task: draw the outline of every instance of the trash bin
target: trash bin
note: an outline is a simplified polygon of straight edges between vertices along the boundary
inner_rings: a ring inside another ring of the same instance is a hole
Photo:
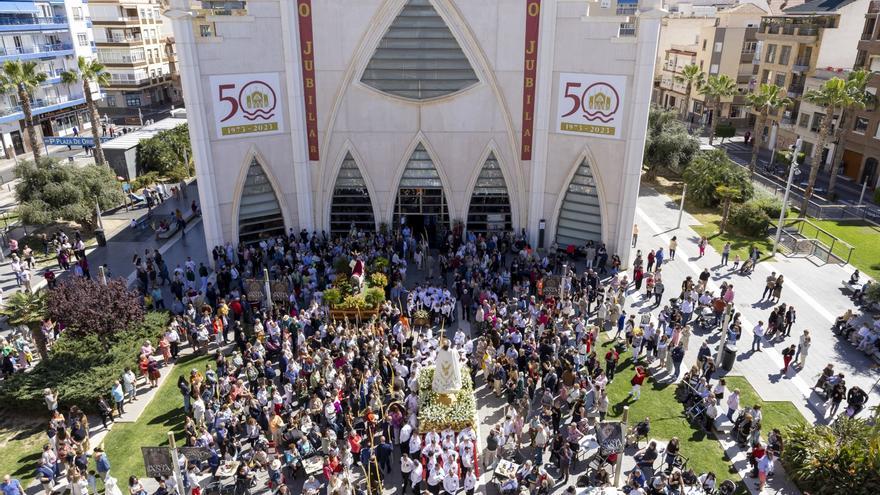
[[[104,231],[100,229],[99,229],[95,231],[95,233],[96,239],[99,246],[106,246],[107,243]]]
[[[722,361],[721,365],[723,369],[727,371],[731,371],[735,362],[737,353],[737,348],[730,346],[725,346],[723,350],[721,361]]]

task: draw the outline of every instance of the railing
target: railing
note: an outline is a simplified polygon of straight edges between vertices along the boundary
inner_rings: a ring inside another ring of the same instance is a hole
[[[31,101],[31,109],[34,111],[40,108],[47,107],[75,100],[80,98],[73,98],[66,96],[47,98],[40,98]],[[0,108],[0,117],[17,113],[23,112],[21,104],[13,106],[7,106],[3,108]]]
[[[108,39],[107,38],[107,42],[116,43],[132,42],[136,42],[143,41],[142,35],[132,35],[130,36],[113,36]]]
[[[844,264],[849,262],[855,247],[821,228],[807,219],[799,218],[786,221],[782,227],[782,236],[786,241],[781,243],[791,254],[801,254],[809,257],[813,257],[824,263],[835,263]]]
[[[787,93],[788,96],[792,98],[796,97],[802,94],[804,90],[804,86],[802,83],[801,85],[797,85],[789,87]]]
[[[801,36],[816,36],[818,33],[818,28],[814,26],[800,26],[798,30],[797,34]]]
[[[636,28],[635,23],[627,22],[623,22],[625,23],[620,23],[619,27],[618,36],[621,37],[632,37],[636,36]]]
[[[66,24],[68,19],[64,16],[56,16],[52,17],[36,17],[24,18],[12,17],[0,18],[0,26],[15,25],[32,25],[55,24]]]
[[[72,44],[68,43],[57,43],[55,44],[42,44],[26,47],[11,47],[0,49],[0,56],[18,55],[53,52],[56,51],[69,50],[73,48]]]
[[[618,4],[616,8],[616,14],[620,16],[628,16],[633,15],[637,12],[638,8],[638,4],[634,3],[626,3],[624,4]]]
[[[868,8],[868,12],[869,14],[873,14],[880,13],[880,1],[876,0],[872,0],[869,4]]]
[[[208,8],[206,9],[194,9],[194,14],[199,17],[214,16],[247,16],[247,10],[243,8],[241,9],[212,8]]]

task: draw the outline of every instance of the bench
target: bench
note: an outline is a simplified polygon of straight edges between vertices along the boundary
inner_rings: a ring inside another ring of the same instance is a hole
[[[178,232],[180,228],[178,222],[176,221],[171,225],[170,225],[168,230],[161,232],[156,232],[156,239],[167,239],[171,237]],[[188,209],[182,212],[182,217],[184,226],[190,222],[194,218],[199,214],[191,209]]]

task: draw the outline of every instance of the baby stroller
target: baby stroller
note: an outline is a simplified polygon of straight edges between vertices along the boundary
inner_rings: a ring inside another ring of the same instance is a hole
[[[626,436],[626,447],[634,446],[638,447],[640,439],[648,440],[650,429],[650,423],[647,419],[638,423],[630,429]]]
[[[749,275],[753,271],[755,263],[752,258],[747,258],[739,270],[739,275]]]

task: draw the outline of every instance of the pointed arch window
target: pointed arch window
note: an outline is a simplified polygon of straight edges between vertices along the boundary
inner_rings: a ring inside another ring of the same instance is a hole
[[[601,241],[601,214],[597,186],[589,163],[585,158],[581,163],[568,186],[559,214],[557,225],[556,242],[562,246],[573,244],[582,245],[589,241]]]
[[[430,156],[422,144],[419,144],[412,153],[400,181],[395,201],[393,219],[395,228],[407,231],[418,238],[426,238],[432,246],[438,245],[442,235],[449,227],[448,203],[444,193],[441,179]]]
[[[510,204],[507,186],[500,166],[494,154],[490,153],[482,167],[475,186],[470,202],[467,224],[468,230],[477,233],[500,233],[512,229]]]
[[[348,152],[343,161],[336,179],[332,198],[330,214],[330,229],[331,235],[345,235],[351,230],[352,226],[359,230],[371,232],[376,229],[372,203],[366,183],[352,155]]]
[[[254,156],[249,167],[242,192],[239,209],[239,241],[243,243],[250,243],[257,242],[262,239],[285,234],[285,228],[283,216],[275,190],[259,161]]]
[[[379,43],[361,78],[363,83],[379,91],[400,97],[416,100],[425,100],[449,95],[476,84],[478,79],[469,61],[449,28],[428,0],[408,0]]]

